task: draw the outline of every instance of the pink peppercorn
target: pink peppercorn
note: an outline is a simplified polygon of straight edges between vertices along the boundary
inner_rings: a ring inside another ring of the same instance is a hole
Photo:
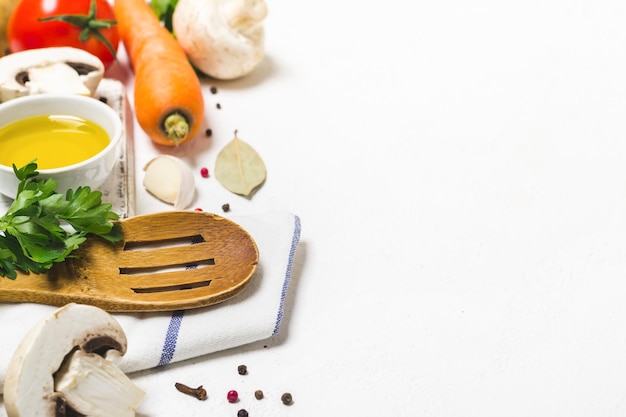
[[[230,390],[227,394],[227,399],[230,403],[234,403],[238,401],[238,392],[235,390]]]
[[[206,167],[202,167],[204,168],[201,168],[200,173],[203,178],[208,178],[209,176],[209,172],[207,168]]]

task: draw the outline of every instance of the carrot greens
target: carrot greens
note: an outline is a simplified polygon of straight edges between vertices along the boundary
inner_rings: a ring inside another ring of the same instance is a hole
[[[63,261],[86,240],[88,234],[94,234],[112,243],[122,239],[120,226],[115,221],[119,216],[111,210],[112,204],[102,202],[100,191],[93,191],[86,186],[68,190],[65,194],[57,193],[58,182],[54,179],[39,179],[36,163],[32,162],[19,169],[13,164],[14,175],[20,180],[16,197],[6,213],[0,217],[0,275],[13,279],[17,278],[17,271],[39,273],[49,270],[54,263]]]

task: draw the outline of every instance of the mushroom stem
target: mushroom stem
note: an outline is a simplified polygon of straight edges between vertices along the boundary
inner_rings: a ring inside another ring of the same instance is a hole
[[[61,394],[74,411],[86,416],[95,417],[134,417],[136,409],[143,400],[145,393],[140,389],[116,366],[111,362],[96,354],[77,350],[71,354],[55,376],[55,391]]]

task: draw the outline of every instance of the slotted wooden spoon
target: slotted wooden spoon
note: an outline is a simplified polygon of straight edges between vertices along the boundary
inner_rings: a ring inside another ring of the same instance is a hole
[[[76,252],[77,257],[58,264],[45,274],[19,274],[16,280],[0,277],[0,302],[30,302],[60,306],[71,302],[94,305],[108,311],[126,312],[159,311],[198,308],[225,301],[241,292],[252,276],[258,264],[258,249],[252,237],[239,225],[218,215],[195,211],[172,211],[136,216],[120,221],[124,240],[115,245],[98,238],[89,238]]]

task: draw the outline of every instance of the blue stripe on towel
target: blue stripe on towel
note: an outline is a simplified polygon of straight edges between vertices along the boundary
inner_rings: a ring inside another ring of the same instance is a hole
[[[284,304],[289,283],[291,275],[293,263],[295,255],[296,248],[300,238],[301,230],[300,218],[296,215],[295,218],[295,224],[289,256],[288,263],[286,271],[285,278],[282,289],[280,300],[280,304],[276,322],[273,333],[273,337],[278,334],[283,315]]]
[[[184,314],[184,310],[178,310],[174,311],[170,320],[165,339],[160,360],[158,366],[166,365],[170,363],[175,353],[178,336]]]
[[[167,365],[172,361],[176,348],[179,332],[184,314],[184,310],[178,310],[173,312],[168,327],[165,340],[163,346],[161,358],[158,365],[159,366]],[[185,269],[196,269],[198,265],[188,265]],[[193,241],[192,244],[201,243],[202,240],[198,241]]]

